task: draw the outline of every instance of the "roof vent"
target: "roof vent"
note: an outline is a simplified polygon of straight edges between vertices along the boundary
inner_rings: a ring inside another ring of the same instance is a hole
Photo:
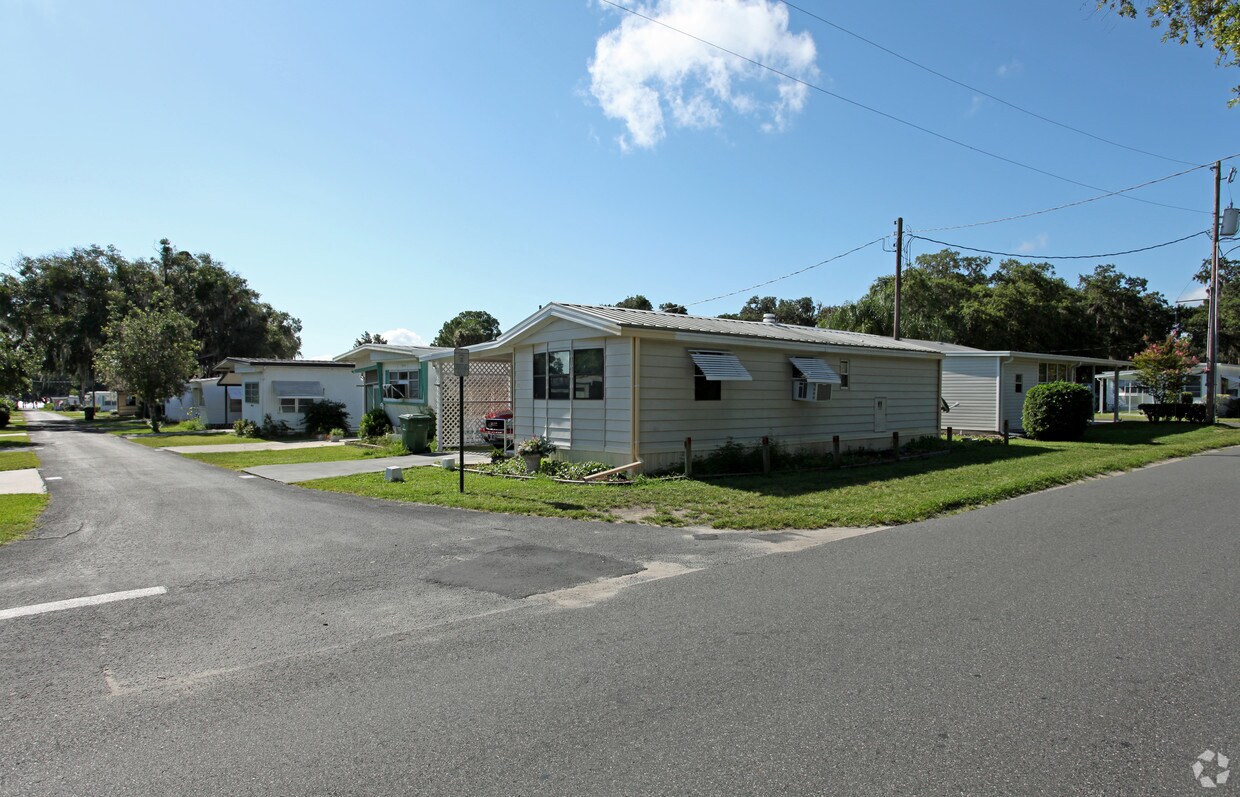
[[[763,316],[763,323],[775,325],[777,322],[775,314],[771,313],[765,313]]]

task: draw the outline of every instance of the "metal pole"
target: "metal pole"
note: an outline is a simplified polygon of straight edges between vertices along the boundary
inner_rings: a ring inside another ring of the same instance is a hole
[[[465,443],[464,439],[465,435],[464,431],[465,419],[465,403],[464,399],[465,385],[465,376],[458,377],[459,405],[458,454],[459,492],[463,494],[465,479],[464,472],[465,460],[464,455]]]
[[[1208,423],[1215,423],[1215,388],[1216,380],[1218,337],[1219,255],[1219,233],[1221,166],[1221,161],[1217,161],[1213,168],[1215,173],[1214,190],[1214,205],[1212,239],[1211,277],[1210,279],[1208,325],[1208,380],[1206,401]]]
[[[894,293],[893,339],[901,340],[901,302],[902,280],[903,219],[899,216],[896,221],[897,226],[896,243],[896,263]]]

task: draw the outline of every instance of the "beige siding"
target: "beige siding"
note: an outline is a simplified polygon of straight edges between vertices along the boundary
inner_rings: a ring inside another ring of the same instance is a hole
[[[518,439],[544,435],[559,447],[558,457],[575,461],[600,461],[613,465],[628,464],[631,447],[631,339],[621,337],[599,337],[596,331],[557,319],[530,337],[535,343],[517,346],[515,354],[515,390],[514,399],[515,431]],[[533,354],[537,352],[600,347],[604,348],[604,398],[600,400],[534,400],[533,395]]]
[[[997,410],[997,380],[999,357],[965,357],[946,355],[943,362],[943,398],[950,404],[956,404],[943,418],[943,424],[958,430],[987,431],[998,431],[999,426]]]
[[[640,420],[641,456],[648,465],[673,463],[683,452],[684,438],[691,436],[695,453],[715,448],[730,439],[751,445],[765,436],[792,448],[819,448],[830,445],[832,435],[839,435],[846,447],[868,447],[890,442],[890,432],[897,431],[906,438],[937,433],[938,407],[938,361],[931,359],[828,354],[818,355],[835,367],[842,358],[850,362],[850,389],[835,388],[829,402],[805,402],[792,399],[790,355],[806,356],[805,352],[770,348],[717,346],[735,353],[753,377],[752,381],[722,383],[723,399],[718,402],[694,401],[694,371],[687,350],[700,347],[669,341],[643,340],[641,346],[641,397]],[[886,431],[876,431],[875,398],[887,398]]]

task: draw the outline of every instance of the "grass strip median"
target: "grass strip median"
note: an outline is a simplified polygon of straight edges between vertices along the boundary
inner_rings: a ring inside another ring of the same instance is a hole
[[[27,469],[39,467],[39,461],[35,453],[31,451],[9,451],[0,453],[0,472],[6,471]]]
[[[698,525],[738,529],[817,528],[839,526],[868,526],[906,523],[982,505],[1095,476],[1240,443],[1240,428],[1140,423],[1094,425],[1081,442],[1045,442],[1016,439],[1006,446],[994,441],[961,440],[947,456],[843,470],[808,471],[719,478],[708,481],[647,479],[625,488],[563,484],[544,478],[513,480],[468,474],[465,494],[457,493],[457,474],[433,468],[409,469],[403,482],[384,482],[381,474],[366,474],[303,482],[302,487],[393,500],[507,513],[599,520],[625,519],[666,526]]]
[[[24,536],[34,525],[38,517],[48,504],[50,498],[45,494],[10,494],[0,496],[0,545]]]
[[[348,445],[316,447],[228,452],[199,453],[187,453],[182,456],[225,468],[238,470],[261,465],[345,461],[394,456],[389,449],[374,449]],[[256,442],[251,438],[247,438],[243,442]]]

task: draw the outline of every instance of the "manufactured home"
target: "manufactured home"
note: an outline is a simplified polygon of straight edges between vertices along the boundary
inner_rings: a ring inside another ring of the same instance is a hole
[[[170,399],[164,404],[164,418],[169,421],[182,421],[196,416],[204,425],[216,427],[226,427],[242,417],[242,390],[240,386],[230,387],[220,385],[218,377],[208,377],[190,380],[181,396]]]
[[[1126,361],[1066,355],[1015,351],[993,351],[931,341],[915,340],[909,342],[940,352],[942,356],[942,398],[948,410],[942,423],[960,431],[1003,432],[1005,421],[1010,432],[1022,431],[1025,394],[1030,387],[1041,383],[1061,381],[1089,383],[1093,374],[1102,369],[1116,370],[1130,364]]]
[[[620,465],[642,460],[647,471],[671,467],[684,461],[687,437],[696,456],[733,441],[750,446],[766,438],[790,449],[829,451],[836,435],[845,449],[890,447],[894,431],[904,440],[940,433],[940,352],[920,345],[877,336],[776,323],[774,316],[756,322],[552,302],[494,341],[469,347],[471,362],[507,363],[511,370],[513,427],[518,440],[541,435],[556,443],[560,458]],[[426,359],[451,359],[451,351]]]
[[[1101,383],[1100,391],[1106,406],[1102,411],[1111,411],[1116,407],[1125,412],[1135,412],[1142,403],[1153,403],[1154,399],[1133,369],[1119,372],[1118,403],[1116,399],[1114,373],[1101,374],[1095,378]],[[1217,367],[1215,388],[1217,396],[1237,397],[1240,393],[1240,365],[1219,363]],[[1203,403],[1208,395],[1208,380],[1205,363],[1193,367],[1184,387],[1184,391],[1190,394],[1194,403]]]
[[[429,368],[424,358],[453,350],[439,347],[402,346],[386,344],[365,344],[338,356],[335,360],[352,364],[357,392],[361,394],[363,414],[377,407],[383,408],[394,426],[399,426],[399,415],[424,412],[428,408],[437,412],[439,392],[435,380],[437,374]]]
[[[283,421],[295,431],[304,428],[304,412],[309,403],[330,399],[345,404],[350,429],[355,429],[363,413],[363,400],[353,362],[302,360],[259,359],[229,357],[218,364],[213,371],[219,374],[218,384],[223,387],[239,389],[241,394],[241,418],[261,426],[268,414],[274,422]]]

